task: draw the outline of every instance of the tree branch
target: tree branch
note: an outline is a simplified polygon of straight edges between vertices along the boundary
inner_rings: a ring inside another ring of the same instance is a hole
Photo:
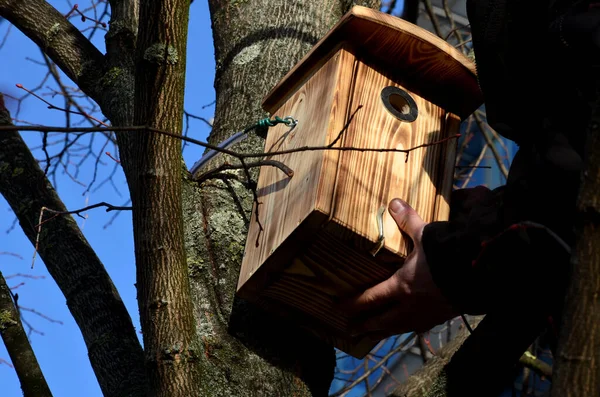
[[[480,115],[476,111],[473,115],[480,130],[485,140],[487,145],[491,150],[496,161],[506,181],[508,177],[508,170],[506,167],[505,163],[500,155],[496,146],[492,140],[488,135],[486,125]],[[492,128],[488,126],[490,129]]]
[[[206,180],[211,179],[216,175],[222,175],[221,172],[226,170],[247,169],[266,166],[271,166],[279,169],[289,177],[293,177],[294,171],[283,163],[279,161],[273,160],[260,160],[255,162],[235,165],[236,164],[232,164],[224,163],[216,168],[206,172],[194,179],[196,182],[201,183]]]
[[[321,151],[319,150],[374,152],[388,153],[389,152],[404,153],[408,156],[412,151],[422,148],[438,145],[460,137],[460,134],[453,135],[436,141],[426,143],[406,149],[388,148],[346,147],[316,146],[305,146],[286,150],[257,153],[240,153],[229,149],[221,148],[215,145],[209,144],[195,139],[157,128],[146,126],[97,127],[90,127],[86,128],[74,127],[42,126],[4,126],[0,125],[0,132],[7,131],[14,131],[18,130],[22,132],[32,131],[49,132],[69,132],[90,133],[102,131],[128,132],[132,133],[135,132],[146,131],[170,137],[201,146],[240,159],[255,158],[267,156],[274,156],[306,151]]]
[[[65,296],[67,305],[80,329],[88,350],[89,358],[105,396],[125,395],[146,396],[146,380],[143,365],[143,355],[133,325],[125,307],[103,265],[79,229],[71,216],[63,216],[47,226],[40,236],[39,252],[48,270]],[[35,245],[40,209],[45,206],[60,211],[67,210],[29,150],[17,132],[0,133],[0,192],[12,208],[29,240]],[[0,125],[11,125],[10,117],[0,94]]]
[[[527,351],[519,358],[519,363],[526,367],[531,369],[539,375],[544,377],[552,381],[552,371],[553,373],[552,367],[547,363],[539,359]]]
[[[15,369],[20,382],[23,393],[25,397],[41,397],[52,396],[51,392],[42,372],[21,322],[19,313],[13,300],[13,296],[1,272],[0,273],[0,333]]]
[[[464,395],[464,385],[468,383],[470,389],[486,395],[497,395],[513,376],[513,367],[546,325],[546,315],[539,313],[533,313],[529,310],[518,308],[511,311],[489,313],[468,337],[464,335],[462,345],[454,346],[454,350],[444,352],[449,356],[442,363],[433,359],[424,367],[412,376],[408,382],[396,389],[392,395],[396,397],[421,397],[433,395],[437,397],[452,397]]]
[[[101,76],[105,56],[74,26],[60,13],[45,0],[0,0],[0,15],[8,20],[39,46],[61,69],[64,73],[80,87],[83,91],[94,99],[98,97],[98,82]]]

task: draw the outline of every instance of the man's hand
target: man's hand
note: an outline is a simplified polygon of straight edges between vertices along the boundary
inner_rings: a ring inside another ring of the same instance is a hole
[[[368,289],[359,295],[344,302],[344,309],[353,314],[356,320],[354,332],[356,335],[368,333],[375,338],[381,339],[393,335],[412,331],[423,332],[437,325],[458,315],[452,308],[433,281],[421,242],[423,229],[426,224],[416,212],[405,202],[399,199],[393,199],[389,206],[389,212],[398,225],[399,229],[411,238],[414,244],[414,249],[407,257],[402,267],[388,279]]]

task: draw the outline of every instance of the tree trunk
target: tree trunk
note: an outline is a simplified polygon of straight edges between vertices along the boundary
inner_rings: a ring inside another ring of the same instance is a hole
[[[552,396],[563,397],[600,396],[600,299],[600,249],[598,245],[600,235],[600,100],[596,104],[587,134],[586,155],[581,188],[577,208],[578,213],[577,242],[572,259],[570,279],[563,311],[553,381]],[[600,84],[597,80],[597,93],[600,93]]]
[[[181,165],[181,142],[171,137],[148,131],[140,131],[120,140],[121,158],[128,184],[133,208],[133,228],[136,259],[138,301],[144,344],[145,361],[151,396],[185,397],[198,395],[201,387],[199,352],[184,249]],[[189,14],[189,1],[185,0],[140,1],[139,28],[137,37],[135,63],[134,123],[182,134],[182,125],[186,62],[187,31]]]

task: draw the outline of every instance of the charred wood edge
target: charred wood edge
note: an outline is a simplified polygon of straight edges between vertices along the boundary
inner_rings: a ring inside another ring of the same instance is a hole
[[[87,347],[89,358],[103,393],[107,396],[124,395],[145,396],[147,382],[143,362],[143,353],[130,317],[106,270],[71,216],[62,216],[47,225],[40,241],[39,252],[49,272],[65,296],[68,307],[79,327]],[[45,206],[59,212],[67,210],[22,139],[11,122],[10,116],[0,94],[0,128],[10,126],[13,132],[3,131],[0,136],[0,191],[13,210],[30,242],[35,245],[40,209]],[[95,316],[99,313],[110,313],[111,321],[99,328]]]
[[[19,313],[16,306],[16,302],[13,301],[14,297],[0,271],[0,333],[15,369],[20,382],[23,393],[25,397],[44,397],[52,395],[29,341],[26,333],[21,322]]]

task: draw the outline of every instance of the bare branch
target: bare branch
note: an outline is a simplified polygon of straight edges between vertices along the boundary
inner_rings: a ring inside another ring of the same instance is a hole
[[[225,163],[195,178],[195,182],[201,183],[206,180],[211,179],[217,174],[221,174],[222,171],[229,170],[243,169],[244,167],[249,168],[253,168],[265,166],[271,166],[279,169],[289,177],[293,177],[294,171],[283,163],[279,161],[273,160],[262,160],[254,162],[245,164],[245,166],[241,164],[237,165]]]
[[[488,129],[492,128],[488,126],[484,122],[480,115],[475,111],[474,117],[479,127],[488,146],[491,150],[496,161],[505,179],[509,178],[508,177],[508,170],[502,157],[499,153],[497,148],[493,141],[488,135]]]
[[[552,375],[553,371],[551,366],[547,363],[539,359],[528,351],[526,351],[519,360],[519,363],[526,367],[531,369],[537,373],[537,374],[550,380],[552,380]]]
[[[280,155],[306,151],[324,151],[328,150],[341,151],[378,152],[386,153],[391,152],[404,153],[408,156],[410,152],[422,148],[438,145],[460,137],[460,133],[439,140],[419,145],[408,149],[386,148],[341,147],[319,146],[305,146],[286,150],[261,153],[240,153],[226,149],[191,138],[167,131],[147,126],[134,126],[97,128],[91,127],[87,128],[71,127],[45,126],[0,126],[0,132],[7,131],[17,131],[25,132],[30,131],[53,132],[77,132],[82,134],[103,131],[128,132],[147,131],[171,137],[191,143],[241,159]]]
[[[431,0],[423,0],[427,14],[429,17],[435,32],[438,36],[443,38],[441,31],[441,27],[438,19],[437,18],[433,9],[433,4],[432,6]]]
[[[347,387],[329,396],[334,397],[340,396],[346,392],[362,382],[372,374],[376,370],[380,367],[391,357],[395,354],[404,349],[416,336],[416,334],[412,333],[397,347],[386,354],[380,361],[359,377]]]
[[[0,0],[0,15],[8,20],[39,46],[63,71],[71,79],[85,92],[93,98],[99,97],[97,83],[101,75],[104,58],[100,51],[74,26],[59,12],[47,2],[43,0]]]
[[[0,333],[18,376],[25,397],[37,397],[52,396],[50,391],[28,339],[21,322],[19,313],[13,300],[13,296],[1,272],[0,273]]]
[[[115,206],[111,204],[105,202],[101,202],[96,204],[90,205],[76,210],[66,211],[59,211],[44,207],[42,208],[42,212],[46,211],[55,214],[55,216],[65,215],[72,214],[79,215],[83,212],[93,209],[101,207],[106,207],[106,212],[128,210],[132,210],[132,207],[128,206]],[[42,223],[46,223],[48,221],[53,218],[51,218],[43,221]]]

